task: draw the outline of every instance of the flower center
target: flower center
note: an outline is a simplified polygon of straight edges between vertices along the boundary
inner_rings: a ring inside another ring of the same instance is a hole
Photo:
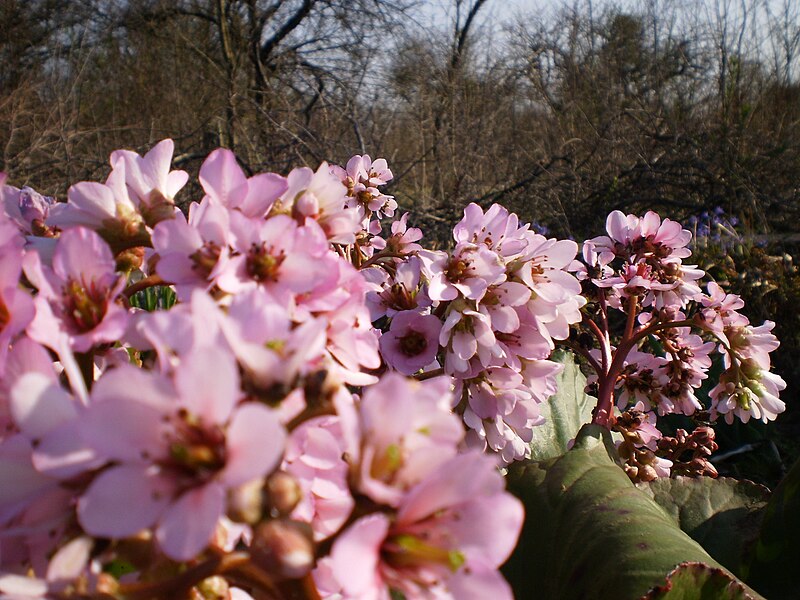
[[[225,434],[219,426],[206,426],[182,408],[178,413],[173,434],[170,438],[168,446],[168,457],[161,466],[177,472],[193,482],[206,482],[225,466],[226,460],[226,454]]]
[[[407,356],[412,357],[419,355],[427,348],[427,339],[422,333],[415,331],[411,331],[406,335],[399,339],[399,347],[402,353]]]
[[[396,534],[387,538],[382,547],[382,552],[386,562],[396,568],[406,568],[423,567],[435,564],[447,567],[450,571],[455,572],[464,565],[466,559],[463,553],[457,550],[450,550],[438,547],[414,535],[408,534]]]
[[[108,306],[108,289],[102,286],[98,286],[93,280],[88,287],[73,279],[69,279],[63,289],[63,304],[67,318],[71,320],[77,330],[84,332],[92,330],[101,323],[106,314]]]
[[[221,252],[221,247],[213,241],[207,241],[199,249],[189,256],[193,263],[191,268],[206,279],[218,262]]]
[[[457,283],[470,276],[470,272],[471,262],[460,258],[453,257],[450,260],[445,271],[445,275],[448,281],[455,282]]]
[[[402,466],[403,462],[402,453],[400,447],[395,444],[391,444],[381,453],[375,456],[370,467],[370,474],[374,479],[386,482],[389,482]]]
[[[285,254],[282,250],[277,256],[271,253],[269,248],[263,243],[259,245],[254,243],[248,253],[246,260],[246,270],[249,276],[260,283],[270,281],[274,282],[278,281],[278,275],[279,269],[285,258]]]
[[[384,290],[380,295],[384,305],[397,311],[409,310],[416,308],[416,291],[410,292],[402,283],[394,283],[388,290]]]

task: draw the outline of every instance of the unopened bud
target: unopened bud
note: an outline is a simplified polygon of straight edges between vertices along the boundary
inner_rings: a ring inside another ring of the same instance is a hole
[[[100,573],[97,577],[97,583],[96,581],[95,591],[99,593],[108,595],[112,597],[116,597],[120,585],[118,580],[113,575],[106,573]]]
[[[276,471],[267,479],[266,486],[266,501],[270,511],[275,516],[287,516],[293,511],[302,498],[302,490],[299,484],[295,478],[287,473],[282,471]]]
[[[638,481],[638,474],[639,470],[638,467],[629,464],[625,464],[624,469],[629,478],[634,482]]]
[[[125,273],[138,269],[141,267],[144,261],[144,247],[133,247],[120,252],[116,257],[116,270]]]
[[[716,446],[715,439],[715,432],[713,428],[706,426],[698,426],[693,432],[693,436],[697,443],[703,446],[708,446],[712,445]]]
[[[647,482],[655,480],[658,476],[657,472],[652,466],[648,465],[643,465],[639,467],[638,473],[639,477],[639,481]]]
[[[239,486],[229,491],[228,498],[228,515],[232,520],[252,524],[257,523],[262,517],[262,493],[264,481],[261,477],[252,481]]]
[[[48,217],[50,207],[55,204],[55,199],[51,197],[43,196],[28,186],[24,186],[20,191],[18,201],[20,213],[23,219],[29,222],[37,221],[44,223]]]
[[[213,576],[203,580],[192,589],[191,594],[192,600],[228,600],[230,594],[228,582],[222,576]]]
[[[251,548],[252,560],[264,569],[287,578],[300,578],[313,568],[315,559],[314,545],[312,539],[312,531],[308,525],[293,521],[276,519],[263,523],[256,529]]]

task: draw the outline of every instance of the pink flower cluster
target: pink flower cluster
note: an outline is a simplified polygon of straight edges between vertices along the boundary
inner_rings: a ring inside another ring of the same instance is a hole
[[[736,311],[745,305],[738,296],[725,293],[717,283],[708,281],[706,294],[699,285],[705,273],[694,265],[683,264],[691,254],[688,246],[692,234],[677,223],[650,211],[642,218],[615,211],[607,218],[607,235],[584,242],[581,258],[569,267],[582,283],[584,295],[590,300],[581,328],[589,335],[579,337],[584,343],[572,346],[587,358],[595,372],[592,380],[597,387],[600,402],[594,418],[597,422],[614,424],[613,404],[622,412],[631,407],[638,411],[656,411],[660,417],[672,413],[689,415],[707,409],[714,420],[721,414],[729,424],[736,415],[745,423],[752,417],[765,421],[772,420],[786,408],[778,396],[786,383],[771,371],[769,353],[778,347],[778,341],[771,333],[773,322],[753,328],[745,316]],[[710,392],[710,403],[703,403],[697,393],[712,366],[714,354],[720,355],[725,368],[719,382]],[[622,313],[623,331],[613,331],[614,312]],[[653,444],[644,444],[640,447],[654,449]]]
[[[657,458],[656,416],[709,409],[714,417],[773,420],[784,408],[777,395],[786,384],[769,370],[769,353],[778,346],[770,323],[755,328],[737,311],[743,303],[711,282],[703,294],[700,269],[687,264],[689,234],[673,221],[611,213],[607,235],[585,242],[579,260],[577,243],[538,235],[501,206],[468,205],[446,252],[422,249],[422,231],[408,225],[408,214],[393,220],[397,202],[381,189],[394,177],[385,160],[356,155],[346,165],[247,175],[230,150],[210,153],[198,172],[202,195],[183,212],[174,203],[189,174],[171,168],[173,143],[165,139],[144,155],[114,151],[107,181],[75,183],[64,202],[0,183],[0,596],[43,599],[75,592],[90,597],[258,597],[266,589],[271,596],[356,599],[513,597],[498,569],[512,552],[522,527],[523,507],[504,488],[500,466],[531,455],[530,443],[543,420],[537,406],[554,395],[562,365],[548,359],[557,344],[571,346],[595,369],[599,400],[594,421],[613,427],[616,411],[633,406],[620,452],[637,460],[628,472],[667,476],[671,461]],[[707,408],[698,392],[717,352],[726,367]],[[624,334],[612,332],[612,309],[623,314]]]
[[[381,238],[379,218],[394,215],[396,201],[378,189],[393,178],[385,160],[356,156],[343,169],[328,166],[246,176],[232,152],[219,148],[204,161],[198,179],[204,194],[183,213],[174,202],[189,175],[171,168],[173,141],[165,139],[144,156],[128,151],[113,152],[108,180],[72,185],[66,203],[0,183],[0,526],[0,596],[42,598],[78,590],[91,595],[171,597],[208,585],[234,598],[249,598],[262,588],[294,595],[312,584],[325,597],[388,598],[390,594],[460,598],[471,588],[509,599],[513,594],[497,570],[514,549],[523,521],[522,504],[507,493],[495,459],[467,447],[463,420],[453,412],[452,378],[444,376],[420,383],[406,377],[439,360],[440,317],[416,308],[432,306],[418,253],[421,231],[407,226],[407,215],[392,223],[388,237]],[[394,346],[371,322],[384,300],[391,309],[391,331],[406,345],[434,340],[428,348],[392,362],[402,374],[384,372]],[[380,299],[371,256],[400,282]],[[159,294],[158,310],[143,310],[145,293]],[[118,578],[108,572],[120,563],[130,572]]]
[[[578,280],[565,270],[577,253],[577,243],[546,238],[519,224],[517,217],[497,204],[485,212],[476,204],[470,204],[454,230],[455,247],[450,251],[414,250],[400,240],[409,235],[402,220],[385,247],[393,249],[372,256],[375,264],[364,273],[374,288],[368,295],[373,320],[384,319],[380,346],[386,364],[404,374],[442,371],[454,378],[456,394],[454,407],[469,429],[466,442],[471,447],[489,448],[508,462],[528,457],[534,427],[542,422],[537,406],[555,392],[555,379],[561,365],[547,361],[556,340],[568,338],[570,324],[580,321],[583,303]]]

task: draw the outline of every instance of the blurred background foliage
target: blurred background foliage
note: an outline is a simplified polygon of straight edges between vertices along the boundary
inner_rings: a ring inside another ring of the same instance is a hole
[[[451,228],[467,202],[502,203],[551,234],[578,239],[598,235],[610,209],[639,213],[651,208],[696,228],[698,261],[731,291],[744,296],[752,322],[773,319],[782,344],[775,368],[790,383],[784,397],[790,409],[774,427],[724,433],[722,469],[771,483],[800,450],[800,411],[795,400],[800,380],[800,327],[797,262],[800,208],[800,4],[794,0],[652,0],[619,3],[585,0],[510,3],[505,0],[85,0],[0,0],[0,165],[15,186],[28,185],[63,198],[70,182],[105,178],[109,151],[122,147],[143,150],[166,136],[176,139],[176,165],[196,174],[203,157],[217,146],[231,147],[249,172],[344,161],[355,152],[387,157],[395,174],[390,190],[432,242],[447,245]],[[186,204],[198,195],[191,187],[179,199]]]

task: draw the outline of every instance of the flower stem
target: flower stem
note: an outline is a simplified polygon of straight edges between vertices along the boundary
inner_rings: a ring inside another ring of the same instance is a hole
[[[167,285],[172,285],[168,282],[167,282],[157,275],[150,275],[130,285],[124,289],[122,293],[125,298],[129,299],[138,292],[151,287]]]

